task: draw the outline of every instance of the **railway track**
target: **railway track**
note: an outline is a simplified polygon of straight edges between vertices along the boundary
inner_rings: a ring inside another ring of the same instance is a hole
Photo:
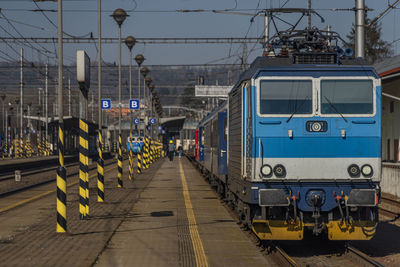
[[[40,166],[39,167],[35,169],[22,172],[21,173],[21,177],[23,177],[41,173],[49,171],[55,171],[57,168],[57,166],[47,167],[44,168]],[[0,176],[0,182],[4,181],[11,180],[15,179],[15,175],[13,172],[9,172],[9,173]],[[69,164],[66,164],[65,167],[70,167],[75,166],[80,163],[73,163]]]
[[[37,170],[32,171],[28,171],[22,174],[22,176],[28,177],[36,174],[40,174],[44,175],[49,174],[51,178],[46,179],[38,179],[38,181],[33,181],[28,183],[24,185],[19,185],[16,183],[12,184],[14,188],[1,192],[0,193],[0,198],[37,187],[43,185],[56,181],[56,175],[51,175],[55,171],[57,167],[55,165],[54,167],[44,168]],[[79,167],[79,162],[66,165],[67,168],[76,168],[72,172],[68,173],[67,171],[67,178],[75,176],[79,174],[79,169],[76,167]],[[116,163],[117,162],[113,159],[109,159],[105,161],[105,167]],[[10,180],[14,179],[14,176],[10,177],[6,177],[0,178],[0,182],[5,182],[7,181],[12,183]],[[89,171],[96,170],[97,168],[97,164],[93,164],[92,166],[89,166]]]
[[[351,266],[384,267],[384,265],[376,261],[372,258],[346,242],[342,241],[331,241],[317,237],[306,237],[301,241],[277,241],[275,242],[260,240],[252,231],[241,224],[239,217],[232,207],[218,195],[222,204],[227,210],[232,217],[251,241],[260,248],[260,250],[265,257],[273,262],[277,266],[286,266],[290,267],[305,266],[335,266],[339,267],[346,266]],[[198,164],[188,157],[194,166],[198,169]]]
[[[399,199],[395,199],[394,197],[384,194],[382,194],[381,198],[382,202],[379,207],[379,211],[381,215],[387,217],[392,221],[398,220],[400,217],[400,203]]]

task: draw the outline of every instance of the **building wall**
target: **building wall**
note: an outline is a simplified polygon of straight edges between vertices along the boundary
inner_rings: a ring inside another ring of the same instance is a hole
[[[400,132],[400,101],[386,97],[387,96],[382,96],[382,161],[400,162],[399,148]],[[383,92],[384,92],[397,97],[400,97],[400,77],[391,81],[382,80]]]

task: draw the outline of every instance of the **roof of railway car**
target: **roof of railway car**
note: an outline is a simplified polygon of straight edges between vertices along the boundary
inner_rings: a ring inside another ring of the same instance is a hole
[[[208,122],[211,119],[221,110],[227,107],[227,101],[224,101],[217,107],[213,110],[205,117],[199,122],[199,126],[201,126]]]
[[[256,76],[259,72],[263,71],[287,71],[291,70],[304,71],[334,71],[343,70],[357,72],[368,72],[376,78],[380,78],[373,67],[369,65],[365,60],[361,59],[341,59],[339,64],[328,64],[324,65],[308,64],[293,64],[291,57],[257,57],[246,71],[243,72],[239,78],[238,82],[233,86],[232,91],[238,88],[243,81],[248,80]]]

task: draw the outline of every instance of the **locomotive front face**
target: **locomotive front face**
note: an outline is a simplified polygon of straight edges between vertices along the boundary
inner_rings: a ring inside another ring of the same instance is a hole
[[[381,174],[381,93],[380,80],[372,69],[368,71],[352,68],[301,69],[297,68],[276,70],[261,70],[251,81],[251,89],[244,89],[243,108],[243,137],[243,161],[247,169],[245,174],[252,182],[251,193],[252,203],[256,203],[264,209],[258,220],[253,220],[253,229],[262,239],[301,239],[303,228],[308,226],[313,229],[314,234],[319,234],[323,229],[327,230],[329,239],[371,239],[373,234],[365,234],[368,229],[374,233],[375,211],[379,197],[378,186]],[[276,222],[288,223],[288,213],[292,220],[292,227],[276,226]],[[274,230],[275,234],[264,233],[264,227],[270,228],[267,232]],[[355,217],[360,222],[355,224]],[[277,213],[277,209],[284,209]]]
[[[371,77],[349,77],[337,76],[325,77],[260,77],[255,80],[255,115],[254,136],[257,141],[254,152],[255,162],[254,180],[266,180],[275,181],[279,179],[294,180],[334,180],[341,179],[359,181],[363,179],[379,181],[381,170],[380,165],[381,159],[380,116],[377,112],[377,97],[380,93],[379,81]],[[264,171],[270,169],[268,173]]]

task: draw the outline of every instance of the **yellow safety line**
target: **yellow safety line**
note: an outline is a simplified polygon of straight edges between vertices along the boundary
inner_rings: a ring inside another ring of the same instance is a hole
[[[179,166],[181,179],[183,188],[183,192],[185,203],[187,216],[189,224],[189,229],[193,247],[195,255],[196,263],[197,266],[205,267],[209,266],[201,238],[199,234],[197,225],[191,201],[189,192],[188,187],[180,159],[179,160]]]
[[[0,209],[0,213],[4,212],[19,206],[24,204],[41,198],[52,193],[56,192],[56,188],[55,190],[50,190],[35,196],[21,201],[4,208]],[[67,187],[69,187],[75,185],[79,183],[79,181],[77,181],[67,185]],[[107,169],[103,172],[105,173],[111,171],[111,170],[116,168],[117,167],[114,167]],[[97,173],[94,174],[89,177],[90,178],[97,177]]]

